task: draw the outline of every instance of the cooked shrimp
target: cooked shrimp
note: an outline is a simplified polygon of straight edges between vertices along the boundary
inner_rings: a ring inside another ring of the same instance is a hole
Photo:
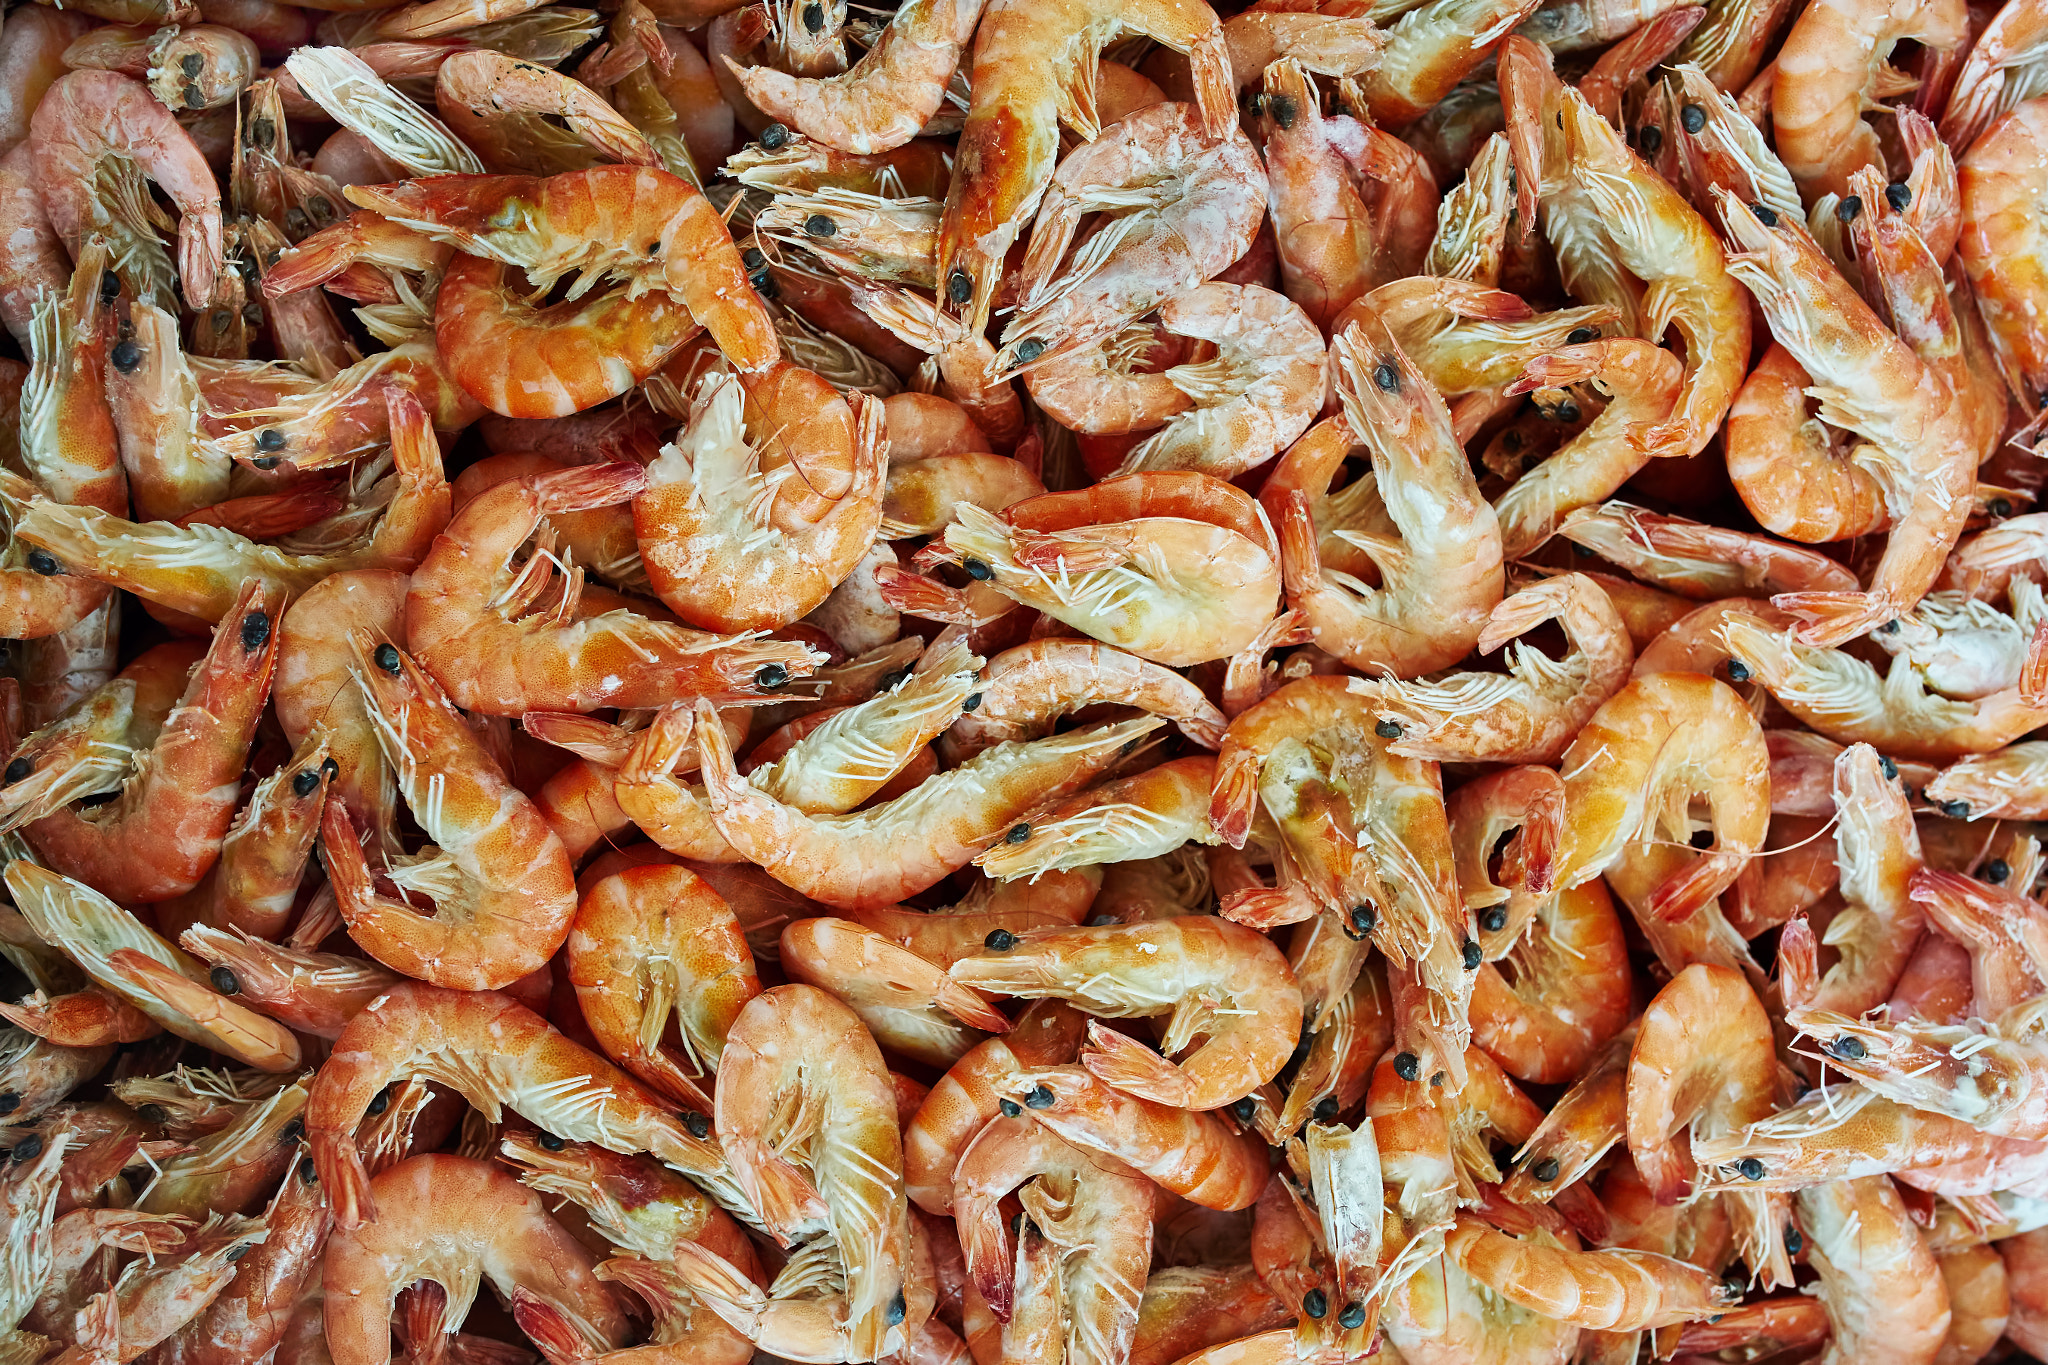
[[[783,929],[779,957],[787,977],[829,992],[854,1011],[877,1042],[895,1054],[932,1066],[950,1066],[989,1033],[1007,1031],[1009,1020],[976,993],[948,977],[944,968],[863,925],[838,918],[822,917],[795,921]]]
[[[522,1182],[542,1194],[566,1199],[582,1208],[612,1244],[657,1261],[671,1260],[680,1242],[701,1242],[752,1276],[759,1272],[754,1250],[740,1226],[699,1189],[679,1175],[647,1157],[617,1153],[585,1143],[564,1141],[549,1135],[507,1131],[497,1154],[514,1166]]]
[[[1601,882],[1591,882],[1545,901],[1524,933],[1502,960],[1508,970],[1483,964],[1474,985],[1471,1012],[1473,1042],[1519,1079],[1546,1084],[1575,1078],[1626,1021],[1632,983],[1620,921]]]
[[[158,1356],[169,1365],[231,1365],[268,1354],[282,1340],[291,1312],[308,1282],[316,1285],[331,1223],[325,1192],[309,1159],[300,1159],[282,1181],[262,1215],[264,1239],[245,1256],[236,1258],[233,1278],[204,1311],[162,1345]]]
[[[1847,193],[1850,173],[1865,165],[1882,164],[1876,132],[1861,120],[1895,44],[1908,39],[1942,51],[1957,46],[1967,31],[1965,7],[1954,0],[1909,0],[1904,4],[1863,7],[1831,0],[1804,10],[1789,31],[1775,65],[1771,114],[1778,154],[1807,197]]]
[[[1221,842],[1208,821],[1214,762],[1205,755],[1168,762],[1078,793],[1036,815],[1025,839],[999,842],[978,856],[975,862],[991,876],[1012,879],[1171,853],[1189,843],[1212,844]]]
[[[330,788],[345,803],[354,822],[381,852],[395,852],[395,787],[361,691],[353,680],[349,633],[358,628],[395,639],[403,634],[407,574],[390,570],[366,568],[327,575],[292,603],[281,618],[273,697],[277,718],[291,743],[302,746],[318,729],[337,768]]]
[[[547,173],[580,170],[602,161],[655,168],[661,163],[647,138],[589,87],[566,74],[485,49],[458,52],[441,63],[435,77],[435,107],[450,128],[493,169],[511,172]]]
[[[1888,1179],[1878,1176],[1850,1181],[1835,1181],[1804,1188],[1795,1196],[1800,1224],[1808,1240],[1808,1259],[1820,1276],[1817,1294],[1827,1310],[1834,1331],[1826,1351],[1818,1358],[1827,1365],[1845,1365],[1848,1361],[1911,1362],[1934,1360],[1949,1329],[1950,1309],[1944,1278],[1897,1192]]]
[[[1962,203],[1962,234],[1956,246],[2005,377],[2022,401],[2030,404],[2048,391],[2048,338],[2032,308],[2048,284],[2043,278],[2041,225],[2025,206],[2038,202],[2045,181],[2042,147],[2048,143],[2048,103],[2033,98],[1997,119],[1981,136],[1968,143],[1957,170]],[[1972,63],[2002,24],[2002,13],[1972,51]],[[2030,13],[2036,6],[2012,6],[2015,15]]]
[[[231,933],[202,923],[186,929],[178,938],[181,946],[212,965],[212,974],[226,972],[235,985],[234,993],[296,1031],[328,1039],[336,1038],[358,1011],[404,979],[374,961],[340,954],[310,952],[256,938],[241,929]]]
[[[1818,402],[1806,394],[1811,378],[1787,348],[1774,340],[1743,384],[1730,407],[1724,433],[1730,479],[1759,524],[1772,533],[1812,544],[1876,533],[1890,524],[1885,491],[1870,471],[1852,460],[1853,439],[1818,418]]]
[[[2042,799],[2044,784],[2048,784],[2048,742],[2012,743],[1991,753],[1966,757],[1946,767],[1922,788],[1925,799],[1942,810],[1959,805],[1967,810],[1969,818],[2035,820],[2048,816],[2048,802]]]
[[[1793,592],[1832,592],[1852,587],[1855,576],[1821,553],[1775,541],[1770,538],[1656,513],[1618,499],[1570,515],[1559,528],[1559,534],[1661,587],[1701,599],[1742,596],[1760,587]]]
[[[1552,861],[1565,810],[1563,780],[1548,767],[1530,765],[1494,771],[1464,784],[1448,796],[1445,803],[1458,885],[1466,904],[1479,913],[1480,945],[1488,960],[1499,959],[1533,921],[1551,895]],[[1495,883],[1490,867],[1497,850],[1501,852],[1502,883]],[[1502,839],[1512,832],[1516,837],[1503,848]]]
[[[1702,1188],[1795,1190],[1827,1182],[1893,1173],[1910,1182],[1956,1174],[1987,1162],[2010,1169],[2011,1160],[2036,1158],[2038,1144],[1988,1135],[1955,1118],[1895,1103],[1859,1086],[1834,1086],[1811,1094],[1743,1130],[1700,1139],[1693,1151],[1702,1168]],[[1945,1186],[1958,1196],[1978,1191],[1958,1180]],[[1995,1183],[2010,1184],[2012,1179],[1993,1174]]]
[[[1445,1237],[1445,1256],[1480,1283],[1513,1302],[1560,1320],[1603,1331],[1631,1332],[1709,1316],[1730,1305],[1737,1293],[1711,1272],[1670,1257],[1622,1249],[1604,1249],[1587,1252],[1509,1236],[1465,1214]]]
[[[1925,920],[1908,887],[1920,865],[1920,845],[1905,794],[1884,772],[1878,753],[1864,744],[1845,749],[1835,764],[1834,787],[1842,897],[1847,905],[1831,919],[1821,941],[1836,948],[1841,957],[1820,981],[1813,1005],[1858,1017],[1888,999],[1922,932]],[[1793,938],[1781,938],[1781,953]]]
[[[1269,176],[1269,202],[1282,278],[1289,297],[1295,299],[1318,328],[1330,332],[1336,319],[1375,284],[1375,223],[1360,188],[1338,148],[1339,138],[1352,132],[1355,122],[1343,114],[1326,119],[1303,66],[1291,58],[1260,65],[1265,75],[1264,108],[1269,120],[1264,144]],[[1256,10],[1225,23],[1226,37],[1240,20],[1260,17]]]
[[[1589,1175],[1607,1153],[1626,1138],[1628,1072],[1637,1027],[1630,1022],[1590,1062],[1584,1072],[1555,1103],[1514,1154],[1514,1172],[1501,1186],[1501,1195],[1514,1203],[1543,1203],[1554,1199],[1558,1193]]]

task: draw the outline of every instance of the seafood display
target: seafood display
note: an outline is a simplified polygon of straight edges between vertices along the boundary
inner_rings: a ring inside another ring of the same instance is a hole
[[[25,0],[0,13],[0,1365],[1756,1365],[1968,1365],[2048,1354],[2048,0],[810,0]]]

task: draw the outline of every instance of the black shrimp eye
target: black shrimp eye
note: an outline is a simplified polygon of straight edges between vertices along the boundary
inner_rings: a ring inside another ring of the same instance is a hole
[[[1904,212],[1912,204],[1913,195],[1909,186],[1902,182],[1895,182],[1886,186],[1884,193],[1887,204],[1896,212]]]
[[[1654,126],[1646,126],[1639,131],[1638,144],[1642,155],[1646,158],[1655,158],[1660,152],[1663,139],[1662,130]]]
[[[262,648],[269,640],[271,633],[271,622],[267,613],[259,612],[251,612],[243,618],[240,628],[240,640],[245,650],[254,651]]]
[[[788,144],[792,135],[788,127],[778,122],[769,125],[761,131],[757,140],[760,146],[770,151],[777,150]]]
[[[1556,1180],[1561,1172],[1560,1162],[1554,1157],[1545,1157],[1531,1168],[1530,1175],[1537,1182],[1547,1184]]]
[[[963,713],[971,713],[978,709],[982,700],[982,693],[971,693],[963,700],[962,707]]]
[[[1778,225],[1779,218],[1776,212],[1761,202],[1750,204],[1750,211],[1757,220],[1766,227],[1774,227]]]
[[[1744,1178],[1751,1181],[1761,1181],[1766,1174],[1764,1164],[1760,1159],[1753,1157],[1747,1157],[1740,1162],[1738,1168]]]
[[[991,580],[994,576],[994,572],[991,566],[981,560],[973,558],[967,558],[962,561],[961,567],[971,579],[984,582]]]
[[[1830,1049],[1839,1058],[1850,1061],[1863,1060],[1867,1055],[1867,1047],[1862,1039],[1854,1035],[1843,1035],[1835,1040]]]
[[[1252,1097],[1246,1096],[1234,1102],[1230,1107],[1233,1115],[1239,1123],[1250,1123],[1254,1116],[1256,1111],[1256,1104]]]
[[[1886,780],[1895,780],[1898,776],[1899,770],[1895,761],[1886,756],[1880,756],[1880,769]]]
[[[1025,1106],[1034,1110],[1044,1110],[1053,1107],[1056,1098],[1049,1086],[1041,1083],[1033,1088],[1024,1099]]]
[[[369,1103],[366,1109],[366,1115],[375,1116],[382,1114],[390,1104],[391,1092],[388,1086],[378,1092]]]
[[[1353,1301],[1345,1306],[1338,1316],[1338,1324],[1346,1330],[1355,1330],[1364,1324],[1366,1317],[1366,1309],[1363,1303]]]
[[[235,995],[240,993],[240,983],[234,971],[225,965],[216,965],[209,972],[209,979],[215,990],[224,995]]]
[[[1599,329],[1588,327],[1579,327],[1568,334],[1567,343],[1575,345],[1589,343],[1599,338],[1600,334]]]
[[[1317,1122],[1329,1123],[1335,1120],[1339,1112],[1339,1102],[1335,1096],[1327,1096],[1317,1102],[1312,1112],[1312,1116]]]
[[[878,681],[876,690],[880,693],[887,693],[893,691],[911,676],[911,670],[908,665],[885,673]]]
[[[1394,1058],[1393,1068],[1400,1080],[1412,1082],[1420,1077],[1419,1060],[1415,1053],[1403,1051]]]
[[[297,1174],[303,1184],[311,1185],[317,1183],[317,1165],[312,1157],[302,1157],[297,1168]]]
[[[330,780],[338,778],[340,772],[339,765],[333,757],[325,758],[320,766],[321,773]]]
[[[291,784],[294,795],[301,797],[310,796],[320,785],[320,774],[318,770],[304,770],[294,776]]]
[[[257,456],[251,458],[251,464],[256,468],[266,472],[275,469],[281,464],[281,460],[275,456]]]
[[[1788,1255],[1797,1255],[1803,1248],[1803,1237],[1798,1228],[1788,1224],[1784,1234],[1784,1245]]]
[[[44,1148],[44,1138],[39,1134],[30,1134],[19,1142],[12,1150],[13,1161],[25,1162],[40,1156]]]
[[[1835,215],[1838,221],[1844,224],[1852,223],[1861,215],[1863,204],[1859,196],[1852,194],[1841,199],[1835,207]]]
[[[1022,1111],[1021,1106],[1011,1099],[1005,1098],[999,1100],[999,1111],[1004,1117],[1015,1118],[1021,1115]]]
[[[1508,916],[1506,909],[1500,906],[1492,906],[1483,910],[1479,917],[1481,927],[1488,932],[1493,933],[1500,932],[1507,926]]]
[[[907,1315],[907,1302],[904,1294],[900,1289],[887,1309],[886,1322],[892,1326],[899,1325],[903,1323]]]
[[[1375,366],[1372,375],[1374,383],[1381,391],[1389,393],[1398,393],[1400,386],[1399,370],[1391,360],[1383,360]]]
[[[1280,95],[1266,97],[1266,108],[1278,126],[1283,130],[1291,129],[1296,121],[1299,111],[1296,101],[1292,97]]]
[[[9,1091],[0,1094],[0,1115],[11,1114],[20,1105],[21,1097],[17,1092]]]
[[[1361,903],[1352,907],[1349,913],[1349,921],[1354,931],[1361,935],[1370,934],[1376,926],[1377,921],[1376,908],[1368,903]]]
[[[812,34],[816,34],[822,31],[825,25],[825,14],[822,6],[817,4],[811,4],[804,7],[802,14],[803,22],[807,31]]]
[[[254,442],[257,449],[264,452],[275,452],[283,449],[287,443],[284,433],[274,428],[265,428],[258,432]]]
[[[1006,842],[1013,845],[1020,844],[1027,841],[1030,837],[1032,827],[1027,823],[1020,823],[1009,830],[1005,837]]]
[[[557,1153],[566,1147],[566,1140],[552,1133],[543,1131],[536,1134],[536,1140],[539,1146],[544,1150]]]
[[[1466,938],[1461,946],[1462,963],[1466,971],[1476,971],[1483,961],[1483,954],[1479,944],[1474,939]]]
[[[1704,129],[1706,121],[1706,112],[1703,107],[1697,104],[1686,104],[1681,108],[1680,119],[1682,128],[1689,134],[1697,134]]]
[[[1890,635],[1897,634],[1901,628],[1901,621],[1895,618],[1884,623],[1877,628],[1879,633]]]
[[[1036,337],[1026,337],[1017,343],[1015,352],[1018,363],[1029,363],[1041,357],[1046,349],[1046,342]]]
[[[114,345],[110,353],[110,359],[116,370],[124,374],[132,373],[140,366],[143,357],[141,347],[133,340],[123,340]]]
[[[1985,879],[1994,884],[2002,884],[2009,878],[2011,869],[2009,865],[2004,859],[1992,859],[1983,869]]]
[[[765,690],[772,690],[785,686],[790,680],[790,674],[786,667],[778,663],[770,663],[759,669],[754,676],[754,685]]]
[[[99,294],[102,300],[109,302],[118,297],[121,290],[121,284],[118,274],[113,270],[104,271],[99,282]]]
[[[395,676],[401,672],[401,657],[395,646],[389,643],[378,645],[373,653],[373,662],[378,669]]]
[[[1401,738],[1404,733],[1403,726],[1398,722],[1392,720],[1382,719],[1375,723],[1375,733],[1378,737],[1391,740]]]
[[[807,235],[814,238],[829,238],[836,235],[837,227],[835,220],[825,214],[813,214],[806,218],[802,228]]]
[[[1956,800],[1941,803],[1939,809],[1944,816],[1956,819],[1969,819],[1971,807],[1967,801]]]
[[[246,1242],[237,1244],[227,1249],[224,1254],[227,1261],[231,1263],[240,1262],[256,1244]]]
[[[949,275],[947,282],[947,294],[950,301],[957,305],[964,305],[972,298],[974,290],[973,278],[964,270],[955,268]]]
[[[1731,681],[1738,682],[1747,681],[1751,676],[1751,672],[1748,666],[1740,660],[1731,658],[1727,664],[1727,673]]]
[[[1569,423],[1578,421],[1582,414],[1580,409],[1574,401],[1567,399],[1556,407],[1552,414],[1557,421]]]
[[[18,757],[9,763],[4,773],[5,781],[11,784],[25,779],[33,770],[33,765],[30,759],[23,757]]]
[[[294,1117],[279,1132],[279,1144],[293,1147],[305,1138],[306,1126],[303,1117]]]
[[[1987,510],[1991,516],[2001,518],[2009,517],[2013,510],[2011,502],[2007,498],[1999,497],[1993,499],[1987,506]]]
[[[244,305],[241,311],[241,316],[245,325],[253,328],[260,326],[263,320],[263,313],[260,305],[252,302]]]
[[[43,549],[37,548],[30,550],[27,556],[28,567],[35,573],[45,577],[58,575],[61,571],[61,565],[54,555]]]
[[[994,952],[1008,952],[1016,945],[1016,937],[1012,932],[1000,927],[989,932],[984,941],[985,947]]]
[[[186,76],[195,78],[201,73],[204,63],[202,56],[196,53],[191,53],[182,57],[180,61],[181,70]]]
[[[693,1138],[702,1139],[709,1137],[711,1129],[711,1122],[708,1116],[696,1111],[690,1111],[683,1116],[684,1126]]]
[[[742,252],[742,259],[743,267],[750,273],[758,271],[767,264],[767,259],[764,253],[758,248],[751,247]]]
[[[1309,1291],[1303,1298],[1301,1310],[1311,1318],[1321,1320],[1327,1313],[1327,1296],[1321,1288],[1316,1288]]]
[[[139,1117],[148,1123],[159,1125],[166,1123],[170,1116],[168,1111],[163,1105],[152,1103],[146,1103],[138,1108],[137,1113]]]

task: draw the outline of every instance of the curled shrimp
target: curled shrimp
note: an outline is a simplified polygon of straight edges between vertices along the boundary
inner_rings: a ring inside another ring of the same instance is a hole
[[[383,852],[395,851],[395,787],[362,692],[354,682],[349,635],[355,628],[395,639],[403,635],[407,575],[393,570],[365,569],[329,574],[293,602],[278,623],[279,642],[272,697],[278,720],[292,744],[303,745],[318,729],[337,768],[330,789],[345,803],[353,820]]]
[[[1853,1360],[1906,1361],[1933,1359],[1948,1331],[1951,1307],[1942,1274],[1891,1181],[1879,1176],[1850,1181],[1833,1181],[1803,1189],[1795,1197],[1800,1225],[1808,1239],[1809,1260],[1819,1275],[1818,1296],[1827,1309],[1834,1334],[1820,1360],[1833,1365]]]
[[[1778,155],[1809,200],[1827,193],[1846,194],[1850,173],[1868,164],[1882,164],[1877,135],[1861,118],[1894,44],[1909,39],[1935,49],[1954,48],[1967,30],[1965,7],[1950,0],[1922,0],[1874,7],[1830,0],[1804,9],[1787,34],[1775,66],[1770,109]]]
[[[954,963],[948,970],[954,978],[980,989],[1026,997],[1055,996],[1077,1004],[1102,1018],[1137,1018],[1171,1014],[1160,1045],[1169,1057],[1194,1046],[1177,1064],[1114,1031],[1093,1024],[1081,1063],[1105,1083],[1154,1102],[1207,1110],[1229,1105],[1272,1078],[1292,1050],[1300,1029],[1300,994],[1282,953],[1260,934],[1219,918],[1191,918],[1143,924],[1041,929],[1004,937],[986,953]]]
[[[485,49],[458,52],[441,63],[435,76],[435,107],[451,129],[494,169],[542,173],[581,170],[595,161],[658,167],[658,156],[646,137],[590,88],[566,74]]]
[[[1819,552],[1778,542],[1766,537],[1653,512],[1617,499],[1567,517],[1559,529],[1561,535],[1665,589],[1702,599],[1743,596],[1761,587],[1780,591],[1826,593],[1853,587],[1854,575]]]

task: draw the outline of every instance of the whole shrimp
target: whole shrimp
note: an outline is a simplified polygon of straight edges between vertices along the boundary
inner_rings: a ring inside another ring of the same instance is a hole
[[[1800,1224],[1809,1240],[1809,1259],[1820,1275],[1818,1295],[1827,1308],[1834,1334],[1820,1359],[1827,1365],[1846,1365],[1847,1361],[1910,1362],[1934,1360],[1949,1327],[1951,1309],[1942,1275],[1893,1185],[1881,1175],[1850,1181],[1833,1181],[1803,1189],[1795,1196]]]
[[[1467,1215],[1445,1237],[1445,1256],[1482,1284],[1511,1301],[1565,1322],[1602,1331],[1630,1332],[1713,1315],[1734,1298],[1734,1292],[1710,1272],[1671,1257],[1624,1249],[1582,1251],[1511,1236]]]
[[[1872,163],[1882,164],[1877,133],[1861,120],[1866,104],[1895,44],[1903,40],[1915,40],[1933,49],[1954,48],[1967,31],[1966,7],[1954,0],[1912,0],[1868,6],[1829,0],[1803,10],[1787,34],[1776,64],[1770,107],[1777,152],[1807,198],[1847,193],[1849,173]]]
[[[1962,202],[1962,230],[1956,254],[1967,274],[2006,381],[2023,402],[2034,402],[2048,389],[2048,339],[2032,309],[2044,290],[2042,228],[2025,206],[2038,202],[2044,180],[2042,148],[2048,144],[2048,102],[2034,98],[2003,115],[1969,145],[1956,170]]]
[[[1182,676],[1160,665],[1095,642],[1049,639],[1030,642],[994,656],[984,667],[970,694],[979,700],[955,720],[940,743],[946,761],[955,765],[998,743],[1028,740],[1048,735],[1061,715],[1100,703],[1133,706],[1175,722],[1184,737],[1208,749],[1222,740],[1223,715]]]

